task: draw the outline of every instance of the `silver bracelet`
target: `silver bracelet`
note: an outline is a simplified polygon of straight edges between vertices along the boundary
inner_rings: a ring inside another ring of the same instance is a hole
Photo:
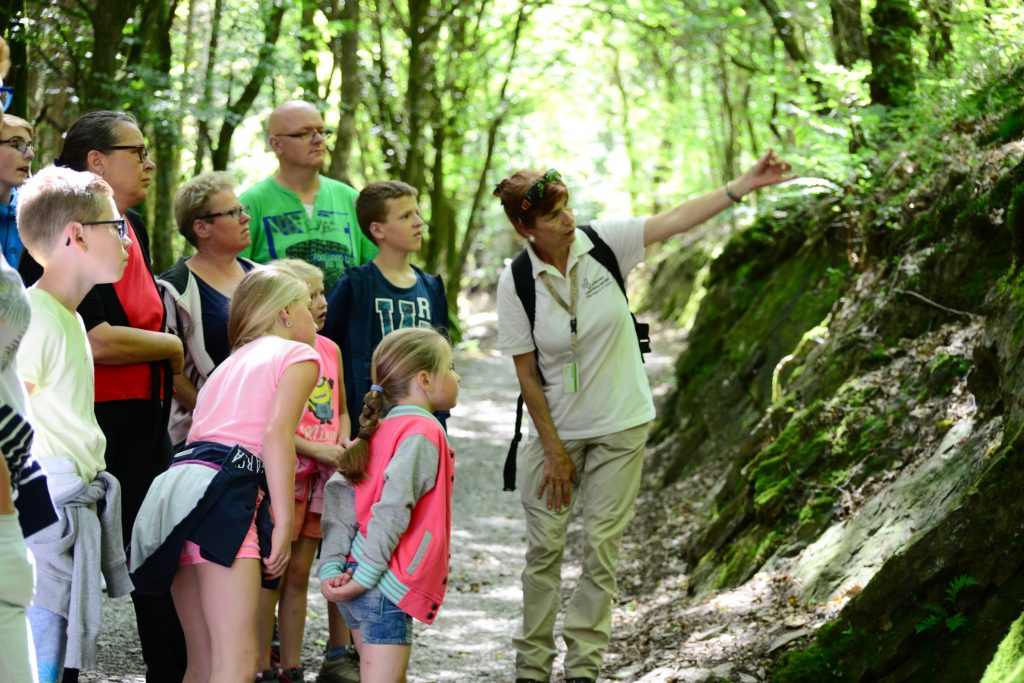
[[[724,189],[727,196],[733,203],[738,203],[742,201],[742,196],[739,196],[734,193],[733,192],[730,187],[729,182],[726,182]]]

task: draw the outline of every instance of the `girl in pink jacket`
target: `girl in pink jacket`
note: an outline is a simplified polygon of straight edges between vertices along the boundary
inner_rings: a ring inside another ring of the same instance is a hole
[[[451,500],[454,477],[454,453],[448,445],[446,433],[432,413],[452,408],[457,400],[459,376],[454,369],[451,346],[441,334],[429,328],[403,328],[386,336],[373,354],[371,371],[374,384],[365,397],[358,438],[346,451],[340,475],[334,475],[326,485],[322,524],[324,543],[319,575],[323,595],[337,604],[356,641],[363,680],[404,682],[411,649],[413,618],[429,624],[435,620],[448,582]]]

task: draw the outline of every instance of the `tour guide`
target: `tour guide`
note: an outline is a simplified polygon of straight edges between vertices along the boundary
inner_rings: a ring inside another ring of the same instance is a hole
[[[616,589],[615,565],[620,539],[632,513],[639,486],[648,425],[656,413],[626,298],[607,269],[590,253],[595,244],[575,223],[567,188],[557,171],[540,172],[523,170],[502,181],[494,191],[514,229],[526,240],[534,287],[534,328],[516,291],[511,268],[504,270],[498,285],[499,343],[502,352],[513,357],[521,391],[532,420],[535,437],[526,444],[521,494],[527,521],[526,567],[523,573],[523,625],[515,638],[517,683],[549,680],[556,652],[553,629],[560,596],[560,572],[572,491],[576,487],[585,539],[581,575],[567,608],[564,625],[566,683],[595,682],[610,632],[612,598]],[[759,188],[790,180],[790,164],[769,152],[746,172],[718,189],[651,217],[593,221],[591,227],[613,253],[623,277],[643,259],[645,247],[692,229]]]

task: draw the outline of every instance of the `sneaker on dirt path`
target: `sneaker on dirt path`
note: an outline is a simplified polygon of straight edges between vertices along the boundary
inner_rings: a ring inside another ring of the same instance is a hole
[[[360,679],[360,673],[358,656],[353,653],[347,655],[333,661],[329,661],[325,658],[318,675],[317,683],[359,683]]]

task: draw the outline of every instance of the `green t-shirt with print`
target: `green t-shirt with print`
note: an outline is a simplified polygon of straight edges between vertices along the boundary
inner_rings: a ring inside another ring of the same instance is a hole
[[[284,187],[271,176],[243,192],[239,201],[249,207],[251,242],[248,251],[241,254],[259,263],[265,263],[280,258],[298,258],[320,268],[324,274],[325,292],[330,293],[334,285],[348,269],[368,262],[376,256],[378,249],[361,231],[356,218],[355,203],[358,193],[353,187],[320,175],[321,186],[313,204],[312,218],[296,193]]]

